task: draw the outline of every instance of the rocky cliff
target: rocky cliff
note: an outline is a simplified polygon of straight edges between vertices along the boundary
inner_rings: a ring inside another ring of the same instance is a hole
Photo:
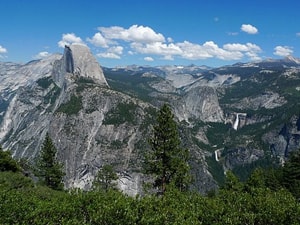
[[[133,67],[114,69],[102,68],[86,46],[77,44],[65,47],[64,53],[53,55],[43,60],[33,61],[23,65],[12,63],[0,63],[0,143],[7,149],[11,149],[15,158],[26,158],[34,162],[38,154],[46,133],[50,134],[58,150],[58,158],[65,165],[65,188],[77,187],[89,189],[96,173],[104,164],[112,164],[119,176],[118,187],[132,196],[143,191],[143,185],[149,178],[142,174],[143,156],[148,147],[147,141],[152,125],[155,120],[155,112],[165,101],[170,104],[178,122],[183,145],[189,149],[191,157],[190,162],[194,179],[193,188],[204,193],[222,183],[225,171],[229,169],[246,174],[255,166],[275,162],[279,159],[284,161],[290,152],[300,147],[299,105],[298,100],[300,85],[300,66],[297,61],[288,59],[281,61],[266,61],[253,64],[238,64],[221,68],[212,68],[192,66],[186,67]]]
[[[101,68],[86,46],[80,45],[65,46],[64,55],[56,55],[45,60],[35,61],[25,65],[9,65],[10,72],[2,71],[7,78],[11,74],[19,74],[27,82],[9,85],[9,95],[6,99],[7,106],[3,114],[0,133],[1,142],[4,148],[11,149],[15,158],[26,158],[34,163],[46,134],[48,131],[58,150],[58,158],[63,163],[66,174],[65,179],[65,188],[72,188],[76,187],[86,189],[90,188],[95,175],[101,166],[108,164],[113,165],[119,176],[118,187],[130,195],[134,195],[142,192],[144,183],[148,178],[142,174],[142,166],[143,156],[147,147],[147,137],[150,133],[154,117],[155,106],[142,101],[137,98],[120,92],[109,87]],[[216,185],[212,177],[203,165],[194,171],[199,175],[198,184],[204,176],[211,187]],[[208,185],[197,185],[198,189],[203,191],[207,190]],[[203,154],[199,154],[196,159],[204,162]],[[23,71],[34,74],[32,80],[27,79],[28,74]]]

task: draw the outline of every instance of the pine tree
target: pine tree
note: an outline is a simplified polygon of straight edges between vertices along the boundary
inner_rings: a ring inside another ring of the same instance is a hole
[[[179,136],[177,125],[174,119],[174,116],[170,108],[167,104],[164,104],[160,110],[157,117],[157,123],[154,127],[152,136],[150,137],[149,142],[151,148],[146,156],[145,165],[145,169],[147,173],[155,175],[154,186],[160,188],[161,193],[164,194],[165,191],[168,184],[173,184],[180,190],[186,190],[191,180],[190,173],[190,169],[188,164],[188,160],[189,154],[187,149],[182,148]]]
[[[63,189],[63,177],[64,175],[63,168],[62,164],[59,163],[56,158],[57,149],[55,147],[48,133],[47,133],[41,149],[40,155],[37,164],[37,175],[41,180],[41,182],[52,189],[61,190]]]
[[[111,165],[104,165],[98,172],[93,182],[93,189],[97,190],[101,189],[100,190],[108,191],[109,189],[113,189],[116,187],[116,183],[113,182],[119,178]]]
[[[300,199],[300,150],[299,150],[292,152],[290,156],[288,161],[284,164],[282,178],[283,185],[297,198]]]

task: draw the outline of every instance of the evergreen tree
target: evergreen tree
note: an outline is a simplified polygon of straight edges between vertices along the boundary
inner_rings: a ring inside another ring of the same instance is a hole
[[[170,108],[167,104],[164,104],[160,110],[157,117],[157,122],[153,129],[153,133],[149,140],[151,148],[149,152],[146,157],[145,169],[147,173],[155,175],[155,179],[154,186],[159,187],[162,194],[164,194],[167,185],[172,183],[180,190],[186,190],[188,187],[188,185],[191,181],[190,173],[190,169],[188,164],[188,160],[189,154],[187,149],[183,149],[180,145],[181,145],[177,125],[174,119],[174,116]]]
[[[296,151],[291,153],[289,160],[285,163],[283,168],[282,171],[282,182],[283,184],[295,197],[300,199],[300,150],[298,150]]]
[[[53,189],[60,190],[64,189],[63,188],[63,178],[64,174],[62,164],[59,163],[56,158],[57,149],[55,147],[48,133],[47,133],[41,149],[40,155],[37,164],[37,176],[41,179],[42,183],[49,187]]]
[[[0,172],[7,171],[17,172],[20,171],[20,168],[18,164],[12,157],[10,152],[9,151],[5,151],[3,150],[1,144],[0,147]]]
[[[116,183],[114,181],[118,179],[118,177],[116,173],[111,165],[104,165],[98,172],[93,182],[93,189],[100,190],[98,189],[108,191],[109,189],[113,189],[116,187]]]
[[[243,190],[243,186],[244,186],[242,182],[240,182],[239,178],[231,171],[230,170],[226,172],[226,176],[225,183],[222,189],[227,190],[233,191],[237,191],[241,192]]]

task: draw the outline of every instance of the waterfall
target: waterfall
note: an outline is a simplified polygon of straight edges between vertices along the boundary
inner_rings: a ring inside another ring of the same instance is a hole
[[[237,130],[238,129],[239,121],[239,113],[236,114],[236,119],[233,126],[233,129]]]

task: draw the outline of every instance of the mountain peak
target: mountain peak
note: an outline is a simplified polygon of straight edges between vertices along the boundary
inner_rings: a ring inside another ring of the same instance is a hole
[[[73,44],[69,46],[65,46],[63,60],[65,71],[65,72],[80,76],[89,78],[93,79],[96,83],[107,85],[108,85],[103,73],[102,69],[96,59],[92,54],[90,50],[86,45],[78,44]]]
[[[290,61],[296,63],[296,64],[300,64],[300,59],[292,56],[293,55],[290,55],[286,57],[285,58],[286,61]]]

